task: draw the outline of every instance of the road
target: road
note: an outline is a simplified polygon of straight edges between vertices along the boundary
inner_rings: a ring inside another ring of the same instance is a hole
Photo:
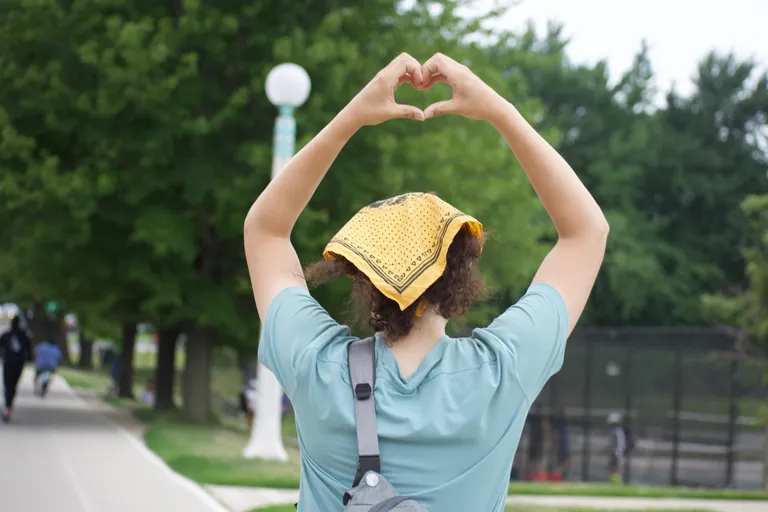
[[[33,395],[33,374],[28,368],[23,376],[16,402],[13,422],[0,425],[0,463],[3,469],[0,479],[0,510],[18,512],[40,512],[50,510],[61,512],[169,512],[179,510],[187,512],[226,512],[224,508],[198,486],[172,472],[134,436],[77,398],[61,379],[55,379],[47,397],[42,399]]]

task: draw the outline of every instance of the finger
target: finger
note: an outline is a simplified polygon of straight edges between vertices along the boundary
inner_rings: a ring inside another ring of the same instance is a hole
[[[442,101],[434,103],[426,108],[424,111],[425,119],[431,118],[446,114],[454,114],[458,113],[458,106],[454,100],[450,100],[446,101]]]
[[[452,59],[440,53],[437,53],[424,63],[422,67],[423,71],[426,76],[433,76],[439,74],[443,74],[446,78],[450,78],[453,64],[457,64]]]
[[[401,53],[388,67],[391,71],[392,76],[397,78],[398,82],[403,75],[407,74],[411,76],[411,80],[414,85],[419,85],[424,81],[424,77],[421,65],[418,61],[406,53]]]
[[[447,77],[441,73],[433,75],[426,75],[425,81],[422,85],[422,89],[430,89],[434,84],[443,82],[444,83],[448,83]]]
[[[411,105],[395,104],[391,117],[394,118],[404,118],[413,119],[421,121],[425,120],[425,113],[420,109]]]
[[[419,85],[424,82],[424,77],[421,64],[414,58],[404,52],[401,56],[402,61],[405,69],[405,73],[409,74],[412,78],[412,82],[416,85]]]

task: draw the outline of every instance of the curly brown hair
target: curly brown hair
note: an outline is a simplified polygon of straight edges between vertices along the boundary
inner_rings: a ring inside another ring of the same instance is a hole
[[[389,342],[394,342],[408,334],[413,326],[415,316],[420,303],[424,300],[439,314],[446,319],[465,314],[476,298],[485,292],[486,286],[475,265],[482,251],[483,240],[474,236],[464,227],[457,234],[448,249],[446,267],[443,273],[423,294],[421,298],[402,311],[397,303],[387,297],[374,286],[367,276],[358,270],[354,265],[344,258],[319,261],[305,268],[305,277],[312,286],[319,286],[345,274],[353,278],[352,298],[355,305],[357,320],[362,323],[366,322],[377,332],[382,332]]]

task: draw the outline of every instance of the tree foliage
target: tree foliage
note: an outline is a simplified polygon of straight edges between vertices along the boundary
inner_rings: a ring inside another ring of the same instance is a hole
[[[272,2],[210,4],[192,0],[177,2],[29,0],[6,10],[0,38],[0,129],[1,139],[0,218],[4,222],[1,272],[16,300],[42,300],[54,297],[97,331],[113,330],[124,322],[150,321],[161,327],[179,325],[190,333],[188,349],[208,359],[212,339],[252,350],[256,343],[258,324],[242,251],[242,222],[247,208],[269,181],[273,109],[263,91],[267,70],[282,61],[294,61],[307,68],[313,81],[313,95],[297,115],[302,143],[318,131],[383,66],[402,49],[417,48],[414,54],[422,60],[439,50],[471,63],[478,73],[508,95],[524,88],[522,81],[506,81],[491,65],[483,47],[463,42],[466,36],[481,31],[479,22],[462,19],[455,13],[461,2],[444,1],[437,17],[428,2],[417,2],[408,10],[391,1],[357,3],[314,2],[311,9]],[[550,228],[528,221],[540,209],[517,163],[490,128],[458,119],[425,124],[395,122],[359,133],[351,142],[296,227],[294,243],[306,262],[320,256],[324,242],[362,205],[407,190],[433,190],[480,218],[499,234],[486,255],[486,271],[498,290],[522,285],[543,251],[537,244],[538,234]],[[317,291],[332,311],[341,314],[343,285]],[[450,91],[441,90],[425,95],[403,90],[398,98],[424,106]],[[201,417],[208,404],[203,396],[194,416]],[[533,115],[538,107],[522,103],[519,109]],[[195,373],[206,366],[197,361]],[[509,266],[512,249],[517,255]]]
[[[768,84],[753,62],[712,54],[701,61],[694,93],[688,98],[669,90],[664,107],[658,104],[651,63],[644,47],[618,83],[611,83],[606,64],[581,65],[566,58],[567,42],[555,25],[546,33],[488,33],[483,27],[495,11],[472,19],[459,14],[467,1],[322,0],[311,2],[162,0],[23,0],[5,8],[0,16],[0,269],[0,292],[20,303],[42,303],[53,298],[81,318],[93,337],[139,322],[151,322],[164,332],[186,332],[192,370],[185,383],[207,375],[211,343],[227,344],[253,354],[259,329],[242,248],[242,223],[249,206],[269,181],[274,107],[265,99],[264,80],[271,67],[288,60],[302,65],[313,79],[310,99],[296,112],[300,146],[310,139],[393,57],[404,50],[423,60],[439,50],[463,62],[513,102],[557,146],[604,207],[612,226],[606,262],[584,321],[594,324],[694,324],[708,321],[698,297],[746,284],[743,260],[737,249],[749,230],[738,203],[766,185],[765,134]],[[442,118],[422,123],[395,121],[361,131],[350,141],[300,219],[292,239],[304,263],[319,258],[325,243],[361,206],[409,190],[433,191],[481,220],[492,235],[481,264],[494,294],[469,320],[479,324],[518,297],[554,239],[554,231],[515,158],[489,125],[458,118]],[[317,290],[316,296],[335,315],[344,317],[349,286],[342,281]],[[426,93],[400,88],[397,100],[423,107],[451,94],[446,85]],[[209,405],[205,382],[183,396],[197,404],[189,410],[202,419]]]
[[[738,249],[745,236],[746,222],[739,205],[747,194],[766,189],[765,125],[768,108],[768,79],[753,61],[739,61],[732,55],[709,54],[702,59],[695,78],[695,90],[688,98],[668,90],[662,105],[645,45],[640,49],[632,65],[617,83],[611,83],[606,62],[589,65],[570,63],[565,53],[568,45],[555,25],[541,38],[532,29],[518,38],[506,52],[507,66],[524,75],[530,91],[543,102],[548,113],[539,124],[558,128],[564,135],[559,148],[604,209],[612,226],[605,263],[583,321],[600,325],[639,324],[651,325],[708,323],[712,319],[700,308],[700,296],[744,284],[744,262]]]
[[[751,195],[743,201],[742,208],[749,220],[751,231],[743,254],[746,264],[747,286],[741,290],[733,290],[730,294],[705,295],[703,301],[705,310],[710,314],[730,324],[742,328],[768,356],[768,195]]]

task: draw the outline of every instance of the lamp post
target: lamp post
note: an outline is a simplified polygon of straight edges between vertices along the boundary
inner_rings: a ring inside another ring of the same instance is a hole
[[[275,121],[272,169],[273,180],[293,156],[295,141],[295,120],[293,116],[294,110],[306,101],[310,92],[311,84],[308,74],[302,67],[292,63],[284,63],[273,68],[267,76],[265,89],[269,101],[279,109],[279,114]],[[281,438],[282,408],[282,390],[275,376],[263,364],[259,363],[257,372],[258,392],[258,404],[249,442],[244,451],[244,457],[284,461],[289,459]]]

